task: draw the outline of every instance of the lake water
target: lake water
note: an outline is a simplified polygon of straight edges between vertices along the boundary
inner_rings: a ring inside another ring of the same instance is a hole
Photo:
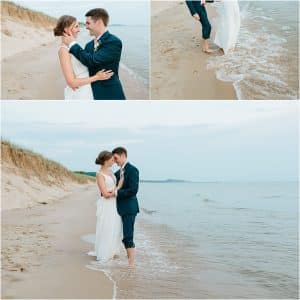
[[[238,42],[234,52],[225,56],[214,57],[209,60],[208,68],[216,70],[217,78],[226,81],[233,81],[238,99],[299,99],[299,49],[298,45],[299,33],[299,15],[298,11],[299,1],[239,1],[241,16],[241,27]]]
[[[139,200],[141,211],[137,218],[136,231],[137,259],[136,268],[130,271],[125,266],[125,258],[104,265],[91,261],[89,268],[106,272],[117,285],[117,297],[124,298],[267,298],[298,298],[298,183],[142,183],[140,187]]]

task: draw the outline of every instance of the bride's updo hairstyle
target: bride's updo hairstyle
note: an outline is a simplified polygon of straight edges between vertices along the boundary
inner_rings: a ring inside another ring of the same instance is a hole
[[[54,31],[54,36],[63,36],[65,28],[66,28],[70,27],[73,23],[77,21],[75,17],[67,15],[63,15],[58,19],[57,24],[53,31]]]
[[[95,161],[95,164],[100,165],[104,165],[104,163],[108,160],[110,160],[113,156],[113,154],[111,152],[107,151],[102,151],[102,153],[101,151]]]

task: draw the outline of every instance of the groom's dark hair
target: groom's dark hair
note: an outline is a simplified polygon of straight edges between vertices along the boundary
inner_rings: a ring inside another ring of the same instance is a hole
[[[127,150],[123,147],[119,147],[115,148],[112,152],[114,154],[119,154],[117,155],[125,154],[126,158],[127,156]]]
[[[101,8],[96,8],[87,12],[85,16],[87,17],[91,17],[94,21],[98,21],[96,20],[102,19],[103,22],[105,26],[107,26],[109,21],[109,15],[107,11],[105,9]]]

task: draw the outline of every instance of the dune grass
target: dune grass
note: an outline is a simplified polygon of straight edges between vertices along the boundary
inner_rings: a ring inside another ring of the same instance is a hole
[[[14,166],[18,168],[18,172],[24,176],[29,177],[34,176],[38,177],[40,181],[49,185],[54,184],[63,184],[66,180],[70,180],[77,183],[84,184],[95,180],[91,177],[86,175],[80,174],[75,173],[69,170],[62,165],[52,160],[46,158],[39,154],[27,149],[25,149],[6,140],[1,139],[1,163],[6,163]]]
[[[58,20],[41,12],[32,10],[21,6],[16,4],[11,1],[1,1],[1,20],[6,17],[11,17],[15,19],[17,19],[23,22],[31,23],[32,25],[50,29],[54,27],[57,21]]]

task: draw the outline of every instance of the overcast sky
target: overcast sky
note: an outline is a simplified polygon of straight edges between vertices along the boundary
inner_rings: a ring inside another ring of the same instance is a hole
[[[33,150],[59,162],[73,170],[95,171],[97,167],[94,163],[97,154],[103,150],[110,150],[121,145],[128,148],[130,161],[137,165],[143,179],[161,179],[170,178],[205,181],[283,181],[298,180],[298,145],[299,137],[298,126],[299,108],[297,102],[272,102],[248,101],[242,102],[188,101],[178,102],[160,101],[92,102],[30,101],[2,101],[2,137]]]
[[[150,3],[147,1],[114,1],[110,0],[102,1],[86,1],[69,0],[59,1],[55,0],[51,1],[46,1],[42,0],[36,1],[24,1],[14,0],[13,2],[31,9],[44,12],[49,15],[57,18],[63,15],[71,15],[76,17],[80,22],[85,22],[85,13],[93,8],[101,7],[106,9],[109,13],[110,17],[110,24],[140,25],[149,25],[150,7]]]

